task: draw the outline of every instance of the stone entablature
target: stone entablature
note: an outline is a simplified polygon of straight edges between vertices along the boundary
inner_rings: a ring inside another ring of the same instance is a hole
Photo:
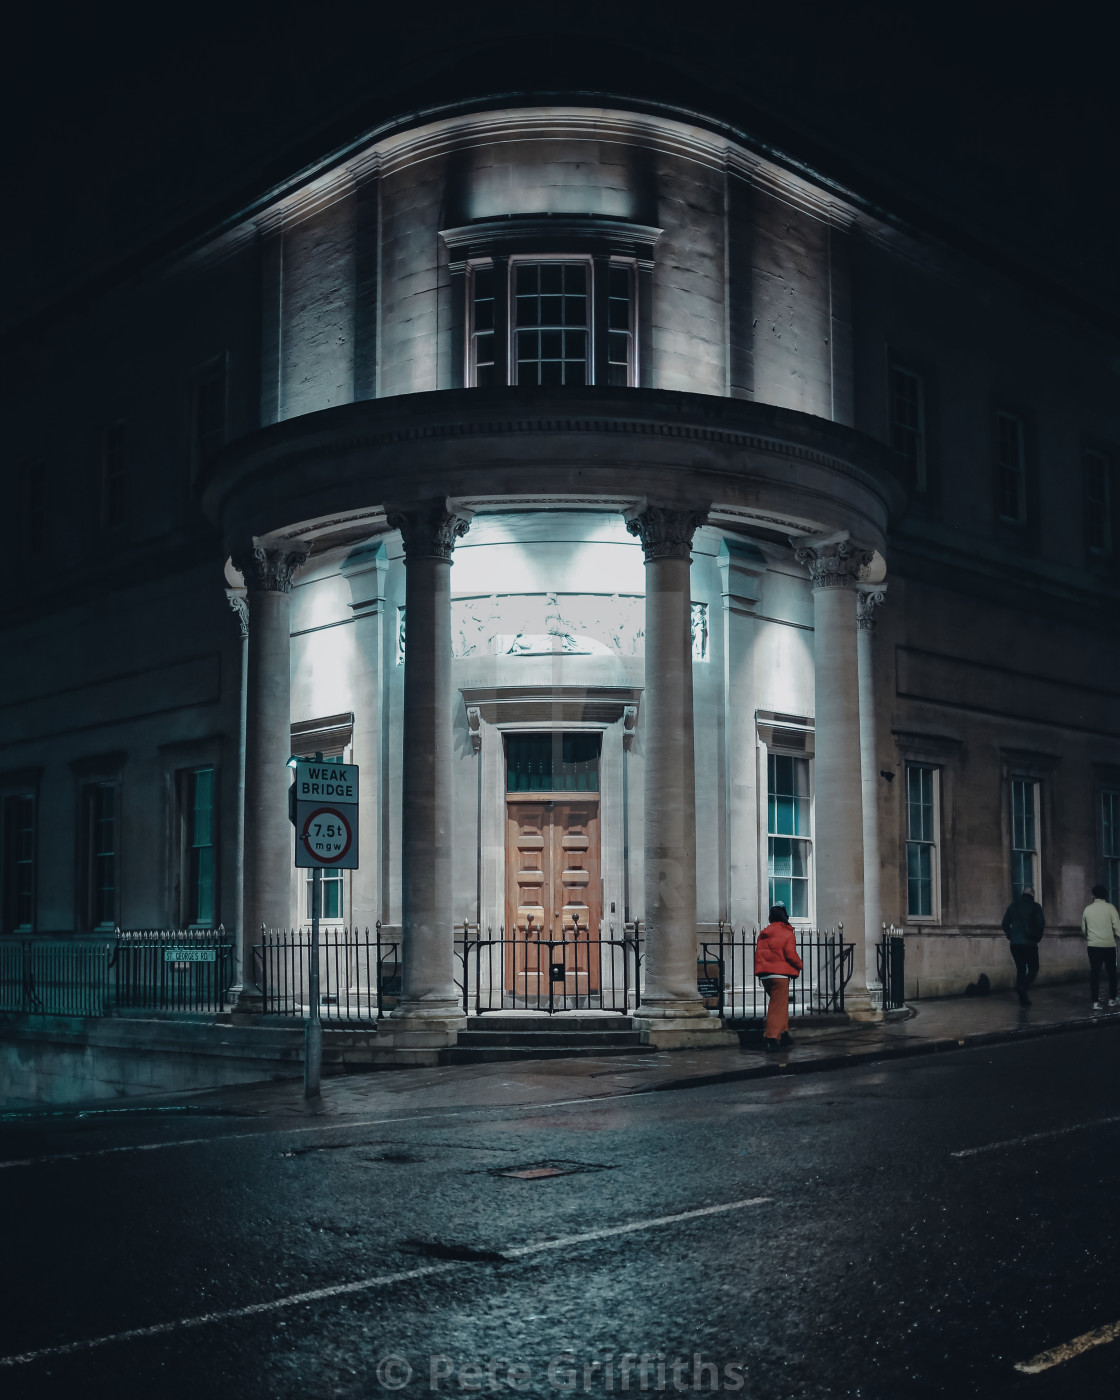
[[[326,533],[340,542],[385,530],[385,500],[404,510],[403,482],[421,499],[450,497],[475,510],[538,502],[635,503],[645,495],[686,511],[707,508],[714,524],[725,506],[739,524],[752,513],[799,523],[805,536],[845,530],[881,550],[889,523],[906,505],[905,465],[889,449],[850,428],[793,410],[700,394],[599,388],[580,390],[471,389],[412,395],[345,405],[270,426],[235,443],[216,459],[203,486],[203,505],[232,548],[249,535],[287,540],[321,535],[320,522],[334,522]]]

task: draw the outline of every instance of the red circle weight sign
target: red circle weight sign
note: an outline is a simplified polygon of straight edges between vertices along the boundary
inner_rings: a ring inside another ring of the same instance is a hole
[[[331,865],[344,858],[349,850],[353,839],[351,827],[347,818],[338,808],[322,807],[313,811],[306,819],[300,837],[312,857],[323,865]]]

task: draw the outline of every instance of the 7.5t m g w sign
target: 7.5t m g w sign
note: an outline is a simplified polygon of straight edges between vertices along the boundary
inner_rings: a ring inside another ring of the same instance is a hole
[[[358,837],[359,791],[358,770],[356,766],[300,760],[295,769],[295,864],[297,868],[328,868],[356,869],[358,865]]]

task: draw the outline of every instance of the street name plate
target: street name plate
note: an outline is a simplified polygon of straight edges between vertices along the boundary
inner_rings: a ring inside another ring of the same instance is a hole
[[[213,947],[207,948],[167,947],[164,951],[164,961],[169,963],[173,962],[186,963],[208,963],[216,961],[216,951]]]

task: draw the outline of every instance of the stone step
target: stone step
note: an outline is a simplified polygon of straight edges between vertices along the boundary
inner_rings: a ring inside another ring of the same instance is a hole
[[[612,1046],[585,1044],[570,1044],[542,1047],[520,1046],[483,1046],[471,1047],[458,1045],[443,1052],[445,1063],[474,1064],[520,1061],[534,1061],[550,1059],[625,1056],[650,1053],[650,1047],[639,1044]]]
[[[624,1015],[604,1014],[597,1015],[562,1013],[555,1015],[530,1012],[504,1015],[499,1013],[470,1016],[467,1021],[467,1031],[525,1032],[530,1031],[603,1032],[631,1031],[633,1027],[632,1018]]]
[[[531,1048],[593,1046],[597,1047],[640,1046],[640,1034],[633,1030],[570,1031],[566,1029],[552,1028],[545,1030],[496,1030],[488,1027],[484,1029],[469,1029],[459,1032],[457,1043],[460,1047],[520,1047]]]

